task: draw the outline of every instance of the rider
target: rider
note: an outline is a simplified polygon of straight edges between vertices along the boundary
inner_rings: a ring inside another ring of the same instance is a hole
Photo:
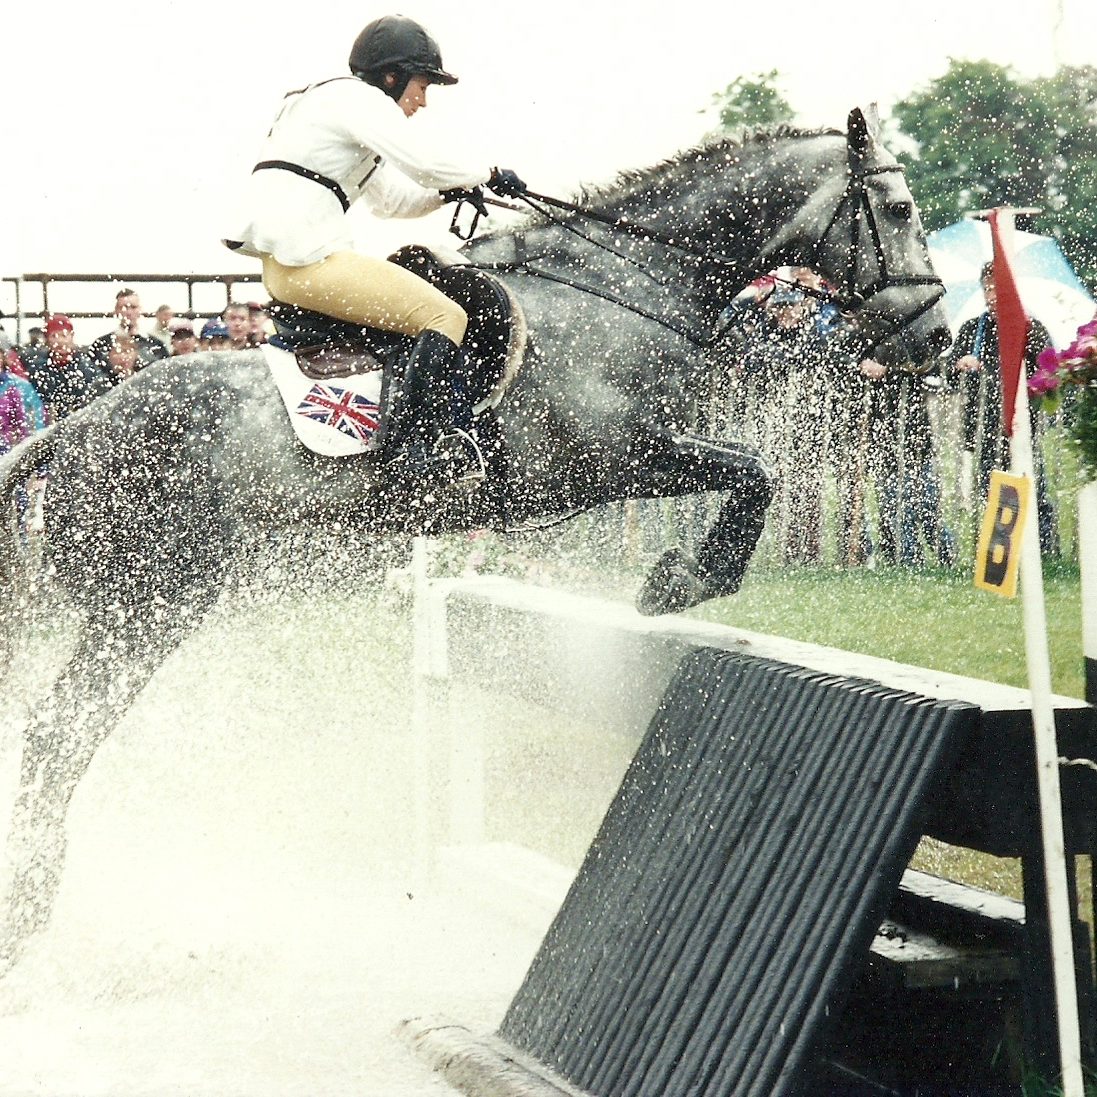
[[[467,324],[465,310],[431,284],[401,266],[355,252],[346,212],[359,198],[379,217],[423,216],[448,202],[467,198],[482,206],[482,184],[505,197],[517,197],[527,188],[513,171],[497,168],[486,171],[444,163],[413,147],[395,115],[377,93],[390,97],[408,119],[425,105],[430,84],[454,85],[458,78],[445,71],[437,44],[418,22],[391,14],[370,22],[356,38],[349,56],[350,76],[331,79],[288,93],[266,139],[245,196],[247,224],[228,247],[262,259],[264,284],[274,299],[358,324],[401,333],[416,339],[405,386],[423,390],[434,430],[421,438],[390,425],[384,452],[421,471],[438,460],[431,446],[438,434],[454,430],[454,409],[462,426],[472,421],[468,407],[454,408],[454,394],[467,375],[468,365],[462,343]]]

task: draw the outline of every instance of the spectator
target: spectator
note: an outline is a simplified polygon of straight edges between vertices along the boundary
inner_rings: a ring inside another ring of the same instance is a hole
[[[107,351],[107,362],[113,384],[118,384],[132,376],[141,367],[140,363],[139,350],[135,337],[121,333],[115,333],[111,338]]]
[[[181,320],[174,323],[171,336],[172,346],[172,355],[177,356],[194,353],[198,350],[198,340],[192,322],[188,320]]]
[[[781,269],[751,283],[721,315],[717,353],[726,361],[731,382],[726,395],[717,389],[713,403],[729,409],[726,427],[746,435],[779,466],[780,486],[770,512],[783,557],[788,561],[815,564],[823,560],[824,477],[829,463],[838,491],[840,525],[838,546],[841,563],[867,562],[871,545],[863,520],[863,488],[869,457],[866,389],[853,352],[847,345],[852,328],[825,296],[829,287],[812,268],[798,267]],[[719,428],[718,414],[709,418]]]
[[[222,351],[231,349],[231,338],[229,330],[220,317],[213,317],[202,326],[199,343],[202,350],[209,350]]]
[[[5,453],[45,426],[45,418],[43,405],[34,388],[25,378],[13,375],[0,358],[0,454]],[[27,545],[32,521],[44,487],[44,469],[36,469],[26,480],[15,485],[11,501],[13,516],[17,523],[22,544]]]
[[[982,503],[987,497],[991,470],[1009,468],[1009,446],[1002,422],[1003,401],[997,323],[995,311],[996,296],[993,262],[987,262],[980,272],[986,310],[963,324],[947,357],[947,381],[960,391],[962,423],[962,494],[970,498],[973,479]],[[1059,548],[1054,511],[1047,488],[1041,441],[1042,415],[1033,407],[1031,414],[1037,512],[1041,551],[1046,555],[1058,555]],[[1051,344],[1047,331],[1037,319],[1031,319],[1024,355],[1026,377],[1035,372],[1041,351]]]
[[[251,327],[250,336],[250,342],[252,346],[259,346],[267,342],[271,332],[270,319],[267,307],[257,302],[249,302],[248,307]]]
[[[114,311],[118,324],[113,332],[109,332],[93,341],[89,346],[90,353],[96,357],[102,366],[109,368],[109,354],[114,336],[120,335],[133,339],[138,358],[137,368],[143,368],[152,362],[168,356],[168,349],[160,340],[141,334],[139,328],[142,314],[139,296],[133,289],[124,288],[117,293]]]
[[[823,481],[827,405],[826,388],[828,355],[827,342],[816,325],[815,302],[795,286],[779,285],[766,298],[743,357],[743,371],[763,399],[758,411],[764,418],[760,443],[763,452],[774,454],[781,476],[773,511],[779,520],[785,560],[790,562],[819,563],[822,555]]]
[[[0,324],[0,369],[6,369],[9,373],[27,380],[27,374],[25,364],[13,342],[8,335],[2,324]]]
[[[48,421],[58,421],[111,388],[111,379],[93,355],[76,347],[73,327],[67,316],[55,313],[47,321],[45,327],[45,346],[32,352],[24,352],[24,359],[29,379],[45,407]]]
[[[249,349],[251,345],[251,317],[248,305],[240,303],[229,303],[221,314],[221,319],[229,334],[229,346],[224,349],[241,350]]]
[[[837,554],[840,565],[874,566],[874,547],[868,523],[867,489],[878,466],[878,455],[873,445],[879,409],[874,403],[871,383],[875,378],[878,364],[871,360],[859,361],[853,354],[836,357],[827,380],[829,401],[827,459],[835,481],[837,509]]]
[[[6,452],[29,436],[45,426],[44,406],[35,389],[29,382],[8,370],[0,361],[0,453]]]
[[[957,539],[943,520],[941,494],[928,401],[931,394],[940,388],[940,376],[930,368],[920,369],[910,362],[888,366],[869,359],[860,365],[860,373],[868,380],[874,412],[871,420],[873,460],[871,466],[879,514],[879,550],[884,562],[910,567],[921,566],[925,561],[923,545],[943,567],[953,567],[957,558]]]
[[[172,308],[166,304],[161,304],[155,314],[154,324],[150,332],[150,336],[160,341],[170,353],[172,348],[172,323],[174,316]]]

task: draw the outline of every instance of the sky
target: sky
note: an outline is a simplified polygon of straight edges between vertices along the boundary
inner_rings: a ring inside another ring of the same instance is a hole
[[[1090,62],[1097,37],[1097,6],[1090,0],[1037,0],[1022,5],[975,0],[844,0],[761,3],[568,0],[523,4],[513,0],[410,0],[394,9],[420,20],[440,43],[446,66],[462,78],[456,87],[431,89],[428,109],[409,121],[429,143],[466,163],[513,167],[535,191],[570,196],[581,184],[607,181],[620,169],[649,165],[697,142],[712,125],[711,98],[738,76],[778,70],[780,87],[805,124],[842,125],[851,106],[877,101],[882,109],[945,71],[949,57],[990,58],[1028,76],[1052,70],[1056,57],[1066,63]],[[284,92],[344,72],[349,46],[364,22],[393,9],[328,0],[242,4],[214,0],[146,0],[134,5],[20,0],[17,13],[0,15],[7,89],[0,133],[8,157],[0,224],[0,276],[26,272],[236,272],[256,270],[254,261],[229,253],[218,242],[235,224],[236,198]],[[377,222],[352,210],[360,248],[382,254],[405,242],[447,242],[448,213],[413,222]]]

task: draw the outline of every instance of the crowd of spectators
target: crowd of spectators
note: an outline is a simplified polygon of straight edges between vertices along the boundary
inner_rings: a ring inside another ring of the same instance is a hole
[[[971,507],[975,489],[985,498],[990,468],[1004,466],[993,276],[989,266],[982,272],[987,311],[963,326],[949,354],[932,362],[880,363],[855,352],[855,328],[829,301],[826,284],[809,268],[785,268],[753,282],[728,305],[721,317],[712,390],[701,402],[698,427],[712,435],[750,440],[776,465],[780,484],[767,522],[780,559],[787,563],[822,564],[828,539],[840,563],[955,564],[958,538],[943,518],[941,465],[957,470],[959,497]],[[0,332],[0,453],[101,396],[157,360],[204,350],[232,353],[265,343],[271,320],[260,303],[233,303],[200,325],[161,304],[146,332],[139,294],[126,287],[116,294],[113,327],[84,346],[77,345],[71,319],[56,312],[28,331],[27,343],[16,347]],[[1043,473],[1040,420],[1034,414],[1041,544],[1046,555],[1058,552],[1054,511]],[[1039,322],[1033,323],[1028,355],[1030,372],[1049,337]],[[960,428],[950,436],[939,428],[948,397],[960,410]],[[43,484],[44,469],[21,506],[26,518],[35,512],[33,492]],[[824,523],[827,511],[834,516],[830,537]]]
[[[3,336],[3,371],[0,375],[0,411],[3,434],[0,451],[10,447],[38,427],[62,419],[157,360],[204,350],[231,351],[254,348],[267,340],[270,322],[266,307],[258,302],[232,303],[197,329],[192,318],[177,317],[169,304],[158,307],[147,332],[142,331],[143,315],[139,294],[126,287],[117,293],[113,310],[114,326],[84,346],[76,344],[74,325],[66,314],[55,313],[45,317],[43,325],[29,328],[27,341],[19,347]],[[13,408],[18,398],[21,408]]]
[[[251,348],[266,342],[271,324],[266,307],[258,302],[228,304],[221,314],[206,321],[197,333],[192,319],[176,316],[169,304],[158,307],[148,332],[142,332],[143,315],[139,294],[125,287],[116,294],[113,310],[114,326],[83,347],[76,342],[74,325],[68,316],[57,312],[45,317],[42,325],[28,328],[26,342],[16,345],[0,325],[0,454],[108,392],[129,377],[158,360],[203,350],[229,352]],[[24,538],[38,531],[47,470],[41,467],[17,493],[16,504]]]
[[[821,564],[829,552],[842,564],[955,565],[958,555],[958,534],[945,519],[941,469],[950,471],[961,506],[975,518],[981,512],[991,467],[1008,468],[1008,453],[1001,427],[1001,386],[993,312],[993,272],[989,265],[982,272],[987,311],[961,329],[949,354],[929,362],[884,363],[858,353],[855,327],[828,301],[827,287],[813,270],[789,267],[753,282],[723,311],[713,390],[704,403],[702,426],[714,435],[743,437],[757,445],[776,467],[780,484],[767,521],[778,558],[788,563]],[[1058,553],[1053,506],[1041,471],[1037,483],[1042,549],[1047,556]],[[1043,325],[1033,322],[1027,358],[1030,374],[1049,339]],[[1033,413],[1038,467],[1042,425]],[[833,515],[829,539],[824,519]],[[955,429],[947,429],[951,416],[959,420]]]

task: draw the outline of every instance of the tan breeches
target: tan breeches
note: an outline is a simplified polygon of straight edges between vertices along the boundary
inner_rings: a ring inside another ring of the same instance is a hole
[[[310,265],[299,267],[284,266],[268,255],[263,255],[263,283],[274,299],[351,322],[416,337],[428,329],[440,332],[458,344],[462,342],[467,325],[467,315],[459,305],[422,278],[395,264],[349,251],[340,251]]]

